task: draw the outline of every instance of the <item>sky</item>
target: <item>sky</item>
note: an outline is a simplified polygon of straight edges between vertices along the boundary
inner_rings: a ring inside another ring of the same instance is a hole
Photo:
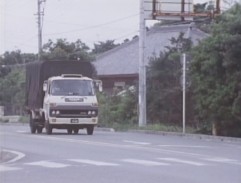
[[[41,4],[44,8],[43,27],[43,44],[47,42],[50,38],[54,41],[59,38],[64,38],[70,42],[74,42],[79,39],[90,47],[93,47],[93,44],[100,41],[115,40],[116,43],[121,42],[126,38],[132,38],[133,36],[138,34],[139,24],[139,0],[46,0],[46,2]],[[22,52],[37,53],[38,47],[37,16],[34,15],[37,13],[37,0],[0,0],[1,15],[0,20],[1,31],[0,42],[0,54],[6,51],[21,50]]]
[[[42,36],[43,34],[43,44],[48,42],[49,39],[55,41],[60,38],[65,39],[69,42],[74,42],[79,39],[93,49],[93,43],[97,43],[100,41],[115,40],[115,43],[122,43],[126,38],[130,39],[139,34],[139,9],[140,0],[46,0],[46,2],[41,4],[44,10]],[[0,55],[7,51],[21,50],[22,53],[38,53],[38,43],[37,10],[37,0],[0,0]],[[152,25],[153,21],[147,21],[148,26]],[[195,2],[202,1],[204,0],[195,0]]]

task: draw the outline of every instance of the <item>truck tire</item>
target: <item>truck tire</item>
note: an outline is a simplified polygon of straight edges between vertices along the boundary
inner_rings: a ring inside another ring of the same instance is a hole
[[[34,134],[36,133],[37,128],[33,125],[31,126],[30,127],[31,133]]]
[[[93,125],[88,125],[90,126],[87,126],[86,130],[87,128],[87,134],[89,135],[93,135],[94,127]]]
[[[74,128],[74,134],[78,134],[79,130],[77,127],[75,130]]]
[[[42,127],[38,127],[37,129],[37,133],[40,134],[42,133],[43,128]]]
[[[68,134],[72,134],[72,129],[70,128],[68,129],[67,130]]]
[[[52,126],[50,125],[48,121],[46,121],[45,124],[46,132],[48,135],[52,134]]]
[[[34,121],[32,117],[32,114],[30,114],[30,130],[32,134],[35,134],[37,129],[36,124],[35,126]]]

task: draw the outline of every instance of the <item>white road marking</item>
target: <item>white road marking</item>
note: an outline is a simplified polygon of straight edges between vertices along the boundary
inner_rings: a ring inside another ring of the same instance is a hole
[[[25,157],[25,154],[24,154],[20,152],[10,150],[4,149],[3,150],[3,151],[11,153],[16,155],[16,157],[7,162],[3,163],[5,164],[8,163],[12,163],[17,161]]]
[[[138,145],[150,145],[150,143],[146,142],[130,141],[131,140],[123,140],[123,142],[125,142]]]
[[[69,159],[69,161],[73,161],[74,162],[88,164],[98,166],[119,166],[119,164],[106,162],[98,161],[91,160],[87,159]]]
[[[160,147],[176,147],[180,148],[178,147],[189,148],[212,148],[209,146],[196,146],[192,145],[194,146],[190,145],[157,145]]]
[[[15,132],[19,133],[27,133],[27,131],[19,130]]]
[[[237,160],[233,159],[224,158],[220,157],[215,157],[213,158],[205,158],[204,160],[215,162],[222,163],[226,163],[238,165],[241,165],[241,162]]]
[[[64,168],[69,166],[71,165],[59,163],[48,161],[37,161],[39,162],[25,163],[28,165],[40,166],[48,168]]]
[[[0,165],[0,172],[9,171],[19,170],[22,168],[12,167],[7,166],[3,165]]]
[[[124,159],[121,161],[131,163],[138,164],[146,166],[157,166],[170,165],[167,163],[163,163],[154,161],[150,161],[137,159]]]
[[[198,162],[193,161],[185,160],[174,158],[157,158],[160,160],[169,161],[170,162],[174,162],[186,164],[198,166],[202,166],[206,165],[206,164]]]

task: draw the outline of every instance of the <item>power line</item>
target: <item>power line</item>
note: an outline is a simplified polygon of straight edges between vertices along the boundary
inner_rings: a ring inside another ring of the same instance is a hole
[[[113,20],[105,23],[96,25],[90,26],[84,28],[78,29],[67,31],[55,33],[43,34],[46,35],[56,35],[70,33],[82,31],[92,29],[97,28],[111,24],[119,22],[129,18],[137,16],[139,14],[135,14],[133,15],[132,15],[118,19]]]

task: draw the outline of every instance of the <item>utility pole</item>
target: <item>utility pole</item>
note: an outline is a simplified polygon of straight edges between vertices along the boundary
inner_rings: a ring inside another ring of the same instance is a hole
[[[140,0],[140,25],[139,44],[139,111],[139,127],[146,126],[146,88],[145,65],[144,61],[145,57],[145,40],[146,30],[145,25],[144,8],[144,0]]]
[[[44,1],[45,3],[45,0],[37,0],[37,16],[38,32],[38,61],[40,61],[42,52],[42,21],[43,11],[41,11],[41,5]]]
[[[183,74],[183,84],[182,82],[183,88],[183,134],[185,134],[186,130],[186,53],[184,53],[182,54]]]
[[[183,72],[182,82],[183,96],[183,121],[182,119],[183,123],[183,134],[187,133],[186,132],[186,84],[187,86],[186,77],[186,68],[187,70],[186,63],[186,53],[183,53],[182,56]],[[191,39],[191,34],[192,28],[194,25],[193,21],[192,23],[189,24],[189,26],[187,34],[188,39]]]

